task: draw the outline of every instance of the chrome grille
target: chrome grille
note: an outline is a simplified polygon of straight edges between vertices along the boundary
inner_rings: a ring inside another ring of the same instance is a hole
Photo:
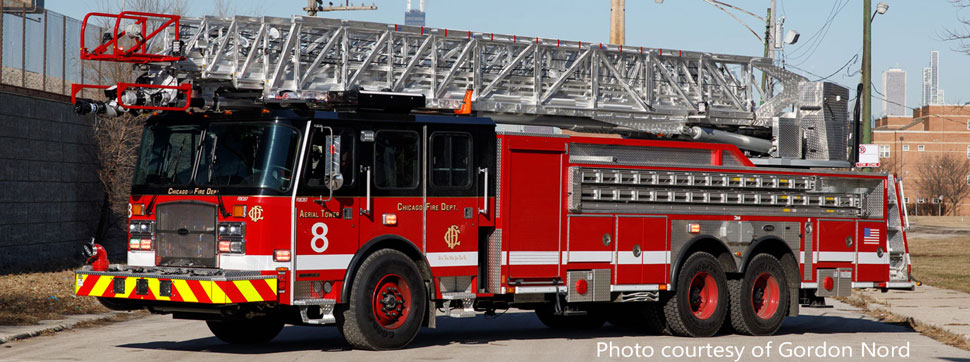
[[[156,245],[156,254],[159,259],[159,265],[170,266],[191,266],[216,267],[217,256],[216,241],[216,206],[208,203],[192,202],[173,202],[159,205],[156,209]]]

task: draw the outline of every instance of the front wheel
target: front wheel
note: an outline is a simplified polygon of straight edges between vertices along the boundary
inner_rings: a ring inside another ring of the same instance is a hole
[[[384,249],[376,252],[368,257],[361,265],[353,280],[348,304],[342,313],[337,313],[337,322],[342,334],[349,344],[355,348],[375,350],[397,349],[405,346],[416,337],[427,310],[427,296],[424,283],[419,271],[413,261],[401,252],[390,249]]]
[[[249,320],[208,320],[206,323],[211,332],[219,339],[230,344],[262,344],[270,341],[277,336],[284,326],[283,322],[270,319],[253,319]]]
[[[667,326],[674,335],[695,337],[706,337],[714,335],[721,327],[725,319],[729,302],[726,276],[720,264],[711,254],[704,252],[699,252],[690,256],[684,263],[678,275],[675,291],[665,296],[663,300],[663,309]]]
[[[787,303],[789,299],[789,292],[786,278],[780,262],[773,256],[766,254],[759,254],[753,258],[746,268],[743,279],[731,282],[731,324],[738,333],[761,336],[774,334],[781,326],[787,313]]]

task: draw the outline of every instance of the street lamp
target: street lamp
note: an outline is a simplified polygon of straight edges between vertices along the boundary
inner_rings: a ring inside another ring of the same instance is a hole
[[[862,111],[863,133],[861,139],[863,144],[868,144],[872,142],[871,121],[871,24],[874,18],[878,14],[885,14],[889,7],[887,3],[883,2],[878,3],[875,11],[870,14],[871,10],[871,0],[864,0],[863,50],[862,87],[863,85]]]

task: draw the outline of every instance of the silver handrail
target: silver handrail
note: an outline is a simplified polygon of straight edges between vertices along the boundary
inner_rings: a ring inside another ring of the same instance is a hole
[[[489,185],[488,168],[478,168],[479,174],[484,173],[484,193],[483,208],[479,208],[479,213],[484,215],[488,215],[488,206],[489,202],[488,189]]]

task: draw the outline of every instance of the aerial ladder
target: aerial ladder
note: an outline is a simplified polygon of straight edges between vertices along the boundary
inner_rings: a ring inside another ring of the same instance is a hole
[[[89,14],[84,21],[85,28],[91,18],[108,18],[109,28],[95,49],[82,49],[81,59],[131,62],[139,75],[136,83],[122,83],[104,90],[109,99],[103,102],[74,98],[79,111],[110,115],[158,110],[224,111],[248,107],[290,106],[329,109],[328,97],[345,92],[385,92],[424,95],[426,108],[459,109],[468,99],[472,113],[493,118],[497,123],[551,126],[573,131],[614,133],[626,136],[701,140],[734,144],[746,152],[755,164],[798,167],[852,167],[855,144],[855,127],[848,114],[848,90],[832,83],[816,82],[777,66],[767,58],[661,48],[651,48],[461,30],[419,27],[303,16],[286,18],[250,16],[186,18],[159,14],[124,12],[120,14]],[[758,86],[763,76],[776,85],[767,93]],[[75,94],[87,85],[74,85]]]

